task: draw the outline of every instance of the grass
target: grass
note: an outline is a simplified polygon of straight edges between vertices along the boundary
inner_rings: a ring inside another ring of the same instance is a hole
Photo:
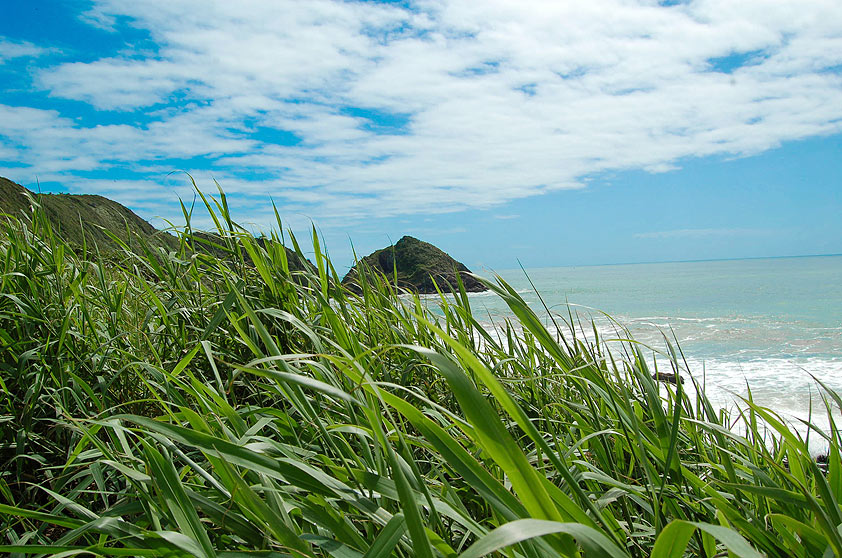
[[[488,332],[473,317],[465,289],[441,297],[434,313],[416,295],[399,293],[379,275],[361,273],[359,295],[344,288],[313,231],[314,266],[292,269],[281,236],[261,243],[231,222],[223,196],[203,199],[218,227],[213,254],[193,246],[208,238],[181,230],[177,251],[147,248],[99,258],[93,246],[75,248],[63,242],[40,211],[27,220],[9,219],[0,238],[0,552],[13,556],[330,556],[334,558],[437,557],[479,558],[492,554],[514,558],[555,556],[620,557],[672,556],[805,557],[842,555],[840,436],[831,418],[829,431],[807,428],[830,446],[827,468],[815,464],[805,440],[771,411],[746,400],[745,411],[716,411],[705,397],[653,382],[643,347],[618,328],[618,342],[585,336],[581,325],[557,315],[548,327],[503,280],[485,281],[518,318]],[[682,364],[680,351],[665,341],[664,351],[675,370]],[[824,389],[825,412],[842,404],[837,394]],[[294,238],[287,238],[298,258],[304,255]]]

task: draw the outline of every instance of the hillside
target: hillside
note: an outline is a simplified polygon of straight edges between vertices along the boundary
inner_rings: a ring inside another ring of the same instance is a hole
[[[32,206],[27,194],[40,205],[49,219],[52,226],[63,238],[72,244],[81,245],[83,240],[88,244],[95,244],[102,250],[113,250],[118,248],[118,244],[105,232],[107,230],[135,249],[139,248],[138,238],[142,238],[152,245],[174,249],[178,244],[177,239],[173,236],[158,230],[126,207],[110,199],[97,195],[55,194],[36,194],[6,178],[0,177],[0,213],[21,217],[21,213],[29,213]]]
[[[394,245],[376,251],[365,257],[349,271],[343,280],[344,284],[354,287],[359,265],[381,273],[391,280],[397,270],[397,286],[421,293],[436,293],[433,278],[440,289],[446,290],[457,287],[457,270],[461,275],[463,283],[467,292],[481,292],[488,289],[482,283],[469,274],[470,270],[466,266],[435,246],[410,236],[404,236]]]
[[[105,231],[109,231],[137,252],[140,248],[140,238],[150,246],[178,250],[179,242],[175,236],[159,230],[124,206],[114,201],[99,195],[57,194],[36,194],[6,178],[0,177],[0,213],[20,217],[22,213],[30,214],[32,205],[27,194],[41,206],[55,231],[72,245],[81,246],[84,240],[89,245],[94,244],[102,251],[107,252],[117,250],[119,246]],[[223,259],[231,256],[224,246],[226,243],[215,233],[195,231],[191,238],[196,250]],[[286,247],[288,264],[291,270],[296,271],[312,268],[312,264],[302,256]],[[260,237],[255,240],[265,249],[268,238]]]

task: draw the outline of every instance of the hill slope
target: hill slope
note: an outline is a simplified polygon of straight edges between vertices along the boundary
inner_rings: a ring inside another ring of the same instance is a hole
[[[54,229],[69,243],[78,246],[84,241],[89,245],[94,244],[104,252],[116,250],[120,247],[105,231],[109,231],[135,251],[140,249],[139,239],[143,239],[148,245],[173,250],[178,250],[179,241],[175,236],[159,230],[124,206],[114,201],[98,195],[54,194],[35,194],[24,187],[0,176],[0,214],[8,214],[17,217],[31,212],[31,198],[41,206]],[[223,259],[232,256],[221,246],[225,244],[216,233],[193,231],[192,239],[196,250]],[[312,262],[286,247],[289,268],[294,271],[312,269]],[[263,236],[255,240],[264,247],[269,240]]]
[[[364,258],[350,270],[342,282],[353,287],[357,276],[359,264],[365,266],[369,269],[382,273],[390,280],[397,270],[397,286],[422,293],[436,293],[433,278],[441,289],[447,290],[448,286],[457,288],[457,270],[461,275],[463,283],[468,292],[480,292],[488,289],[483,284],[467,273],[471,272],[466,266],[435,246],[410,236],[404,236],[394,245],[378,250]]]
[[[0,212],[18,217],[31,211],[30,197],[40,205],[49,219],[52,226],[64,239],[72,244],[81,245],[83,240],[88,244],[95,243],[100,249],[107,250],[117,249],[118,245],[105,231],[109,231],[134,249],[139,247],[137,239],[142,238],[153,245],[174,249],[178,244],[178,240],[173,236],[158,230],[126,207],[110,199],[97,195],[53,194],[36,194],[6,178],[0,177]]]

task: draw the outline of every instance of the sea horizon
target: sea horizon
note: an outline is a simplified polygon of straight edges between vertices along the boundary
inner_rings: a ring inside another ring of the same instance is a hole
[[[694,263],[728,261],[793,259],[802,258],[814,258],[835,257],[842,256],[842,252],[837,253],[825,253],[790,255],[763,256],[727,257],[689,259],[661,260],[651,260],[605,263],[562,264],[556,265],[524,266],[523,269],[528,270],[535,270],[559,268],[592,267],[624,266],[635,265],[667,264],[674,263]],[[521,271],[520,267],[504,268],[497,270],[485,266],[481,266],[481,270],[487,270],[498,273],[502,272]]]

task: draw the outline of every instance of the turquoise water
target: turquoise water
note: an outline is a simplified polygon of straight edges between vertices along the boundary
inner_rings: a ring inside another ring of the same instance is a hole
[[[805,257],[528,269],[529,276],[553,312],[567,316],[567,301],[585,318],[594,318],[603,336],[611,336],[610,322],[590,308],[604,311],[629,327],[638,340],[663,349],[662,332],[675,335],[688,360],[690,373],[705,380],[705,392],[720,405],[732,404],[747,394],[746,383],[750,384],[755,400],[779,412],[805,418],[811,397],[817,394],[811,373],[842,393],[842,256]],[[504,304],[488,292],[471,295],[477,318],[487,324],[512,316]],[[541,316],[547,317],[522,270],[499,272]]]

